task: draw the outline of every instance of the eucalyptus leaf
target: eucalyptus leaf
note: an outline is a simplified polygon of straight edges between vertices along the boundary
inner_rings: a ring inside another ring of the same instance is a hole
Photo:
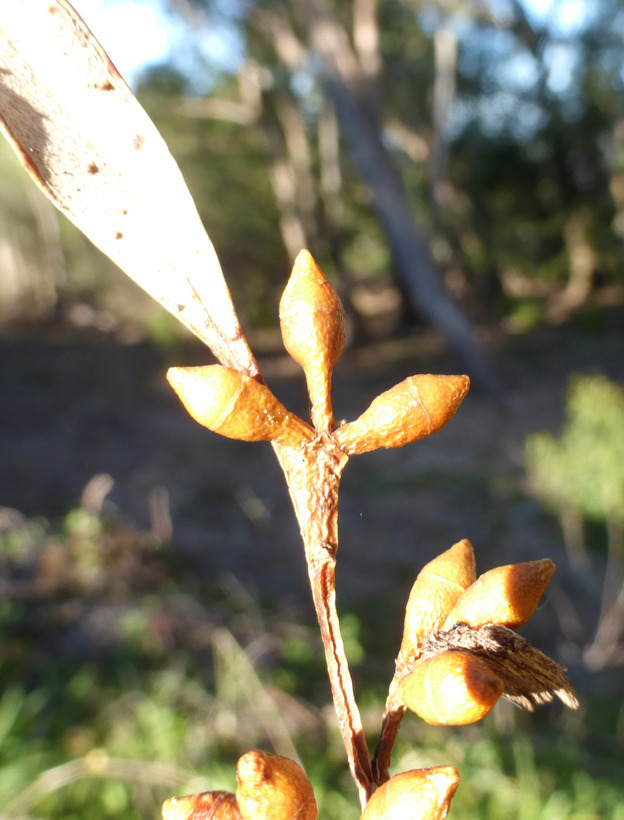
[[[88,27],[66,0],[12,0],[0,7],[0,126],[33,179],[58,208],[103,252],[204,342],[222,363],[254,377],[260,373],[243,335],[216,254],[179,169],[158,132]]]

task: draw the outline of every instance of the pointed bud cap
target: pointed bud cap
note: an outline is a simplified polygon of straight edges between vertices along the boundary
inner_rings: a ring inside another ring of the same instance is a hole
[[[317,820],[317,806],[312,787],[304,771],[296,762],[279,755],[271,755],[255,750],[247,753],[239,759],[237,767],[237,787],[236,796],[243,820]]]
[[[398,685],[397,700],[431,725],[463,725],[478,721],[488,713],[503,693],[503,683],[484,661],[468,652],[451,650],[442,652],[416,664],[413,669]]]
[[[464,539],[426,564],[419,574],[411,590],[406,609],[405,624],[400,658],[405,660],[418,653],[419,646],[428,634],[438,629],[461,595],[476,579],[474,550],[470,541]]]
[[[304,371],[310,396],[314,425],[319,432],[327,430],[333,425],[330,396],[331,372],[343,349],[345,337],[345,312],[337,293],[315,262],[308,250],[302,250],[295,261],[291,275],[281,298],[279,311],[281,328],[284,345],[289,354],[300,364]]]
[[[375,791],[368,802],[361,816],[361,820],[443,820],[447,817],[452,798],[459,784],[459,774],[453,766],[440,766],[434,768],[408,771],[394,776]]]
[[[426,374],[409,377],[391,389],[379,395],[359,418],[338,428],[334,434],[337,443],[349,456],[382,448],[400,447],[437,432],[451,420],[469,389],[470,381],[468,376],[451,376]]]
[[[271,440],[292,446],[300,446],[314,436],[311,428],[294,414],[290,413],[264,384],[235,370],[218,365],[201,367],[175,367],[168,370],[167,376],[168,380],[193,418],[216,433],[232,438],[247,441]]]
[[[460,597],[446,618],[443,628],[447,629],[457,623],[465,623],[474,628],[489,624],[499,624],[511,629],[517,629],[526,623],[534,614],[543,593],[555,570],[555,565],[549,558],[535,561],[497,567],[483,574]]]
[[[171,798],[164,803],[162,809],[163,820],[242,820],[235,795],[227,792],[217,791],[193,795]]]

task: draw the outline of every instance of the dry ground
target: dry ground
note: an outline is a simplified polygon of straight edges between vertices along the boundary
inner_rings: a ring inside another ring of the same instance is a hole
[[[109,337],[67,335],[58,332],[44,336],[23,335],[0,339],[0,505],[54,520],[79,504],[84,486],[97,474],[108,473],[115,483],[105,502],[140,527],[150,527],[150,501],[164,488],[173,527],[173,553],[209,580],[232,576],[253,593],[300,610],[304,618],[311,617],[305,569],[296,526],[281,474],[268,444],[245,444],[219,438],[191,421],[164,380],[167,365],[201,360],[202,350],[167,356],[148,344],[122,345]],[[400,450],[354,458],[345,471],[340,511],[339,589],[343,605],[360,613],[364,621],[383,620],[398,634],[401,608],[419,566],[464,536],[476,546],[478,568],[549,555],[560,565],[549,605],[557,616],[559,638],[574,627],[575,600],[583,588],[582,618],[590,638],[598,607],[602,565],[598,560],[590,575],[575,579],[566,558],[558,528],[529,495],[523,470],[523,443],[528,432],[560,429],[567,383],[572,374],[601,372],[620,381],[624,380],[624,336],[621,316],[609,318],[598,332],[556,327],[508,340],[493,353],[506,390],[501,406],[472,393],[449,426],[430,439]],[[363,410],[375,395],[413,372],[452,372],[456,366],[445,355],[427,350],[423,340],[415,338],[346,353],[334,376],[334,403],[337,417],[351,419]],[[282,358],[261,360],[264,376],[281,400],[299,413],[306,413],[302,377]]]

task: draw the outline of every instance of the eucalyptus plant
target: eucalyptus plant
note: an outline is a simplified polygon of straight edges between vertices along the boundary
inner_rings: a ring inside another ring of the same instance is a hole
[[[555,568],[548,559],[499,567],[477,577],[473,547],[465,538],[426,565],[416,579],[406,606],[405,627],[374,756],[370,755],[354,693],[336,605],[335,572],[338,550],[338,499],[341,475],[350,457],[381,448],[404,447],[436,432],[451,420],[469,390],[468,376],[414,375],[377,397],[356,420],[337,424],[332,411],[331,374],[345,343],[344,310],[336,292],[306,249],[299,254],[280,303],[280,322],[285,348],[304,370],[310,399],[310,418],[303,420],[283,406],[267,386],[242,332],[216,255],[180,173],[162,139],[91,32],[66,0],[15,0],[0,11],[0,124],[36,184],[84,233],[210,348],[221,364],[169,370],[168,380],[192,416],[212,432],[246,441],[269,440],[284,473],[301,533],[338,724],[365,820],[446,817],[460,777],[452,765],[390,774],[392,749],[404,714],[409,710],[433,725],[469,724],[485,716],[502,695],[529,709],[557,697],[571,709],[577,706],[574,690],[563,669],[515,633],[533,614]],[[212,792],[167,800],[163,808],[164,820],[228,820],[315,820],[318,811],[312,788],[301,766],[287,758],[252,749],[238,761],[236,793]]]

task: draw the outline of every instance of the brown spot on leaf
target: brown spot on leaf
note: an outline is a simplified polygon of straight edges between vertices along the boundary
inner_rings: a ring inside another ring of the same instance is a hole
[[[134,137],[133,141],[134,149],[137,151],[141,150],[145,142],[145,140],[144,136],[138,134]]]
[[[114,90],[114,86],[112,82],[107,79],[106,81],[99,83],[94,83],[93,87],[98,90],[104,91],[106,92]]]
[[[98,173],[99,169],[95,162],[91,162],[87,167],[88,172],[90,175],[94,175]]]
[[[177,307],[178,312],[182,312],[185,310],[186,306],[182,304],[178,304]]]
[[[118,230],[115,234],[115,239],[118,240],[119,240],[123,238],[123,233],[119,231]]]
[[[123,209],[121,212],[121,214],[125,216],[125,215],[129,214],[128,213],[127,209]]]

